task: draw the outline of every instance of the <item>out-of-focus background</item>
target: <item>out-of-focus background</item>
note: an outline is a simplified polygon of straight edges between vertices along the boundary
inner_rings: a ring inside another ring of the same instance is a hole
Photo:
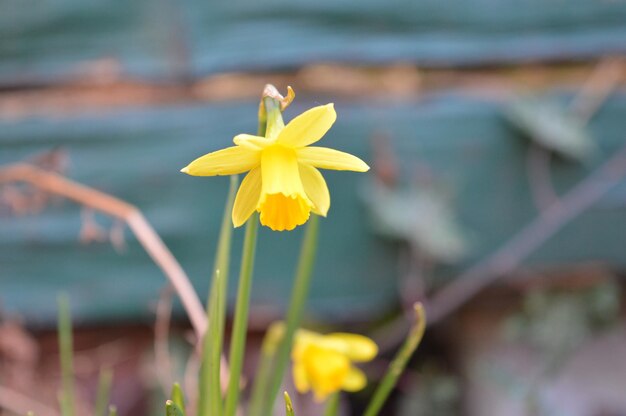
[[[283,93],[290,84],[298,95],[285,114],[287,120],[315,105],[334,102],[339,119],[321,143],[360,156],[374,168],[367,175],[327,172],[333,207],[323,221],[307,320],[311,328],[332,328],[367,333],[381,345],[381,358],[364,368],[374,384],[406,333],[405,312],[415,300],[424,301],[431,321],[425,339],[384,412],[390,415],[531,415],[592,416],[626,414],[626,342],[622,279],[626,263],[626,57],[626,2],[578,0],[421,1],[231,1],[224,5],[206,1],[5,0],[0,5],[0,408],[18,392],[55,407],[58,370],[54,330],[57,292],[68,293],[76,326],[77,372],[83,405],[92,401],[99,367],[114,369],[113,399],[122,415],[155,414],[161,385],[185,376],[189,351],[187,318],[174,298],[168,368],[155,367],[172,298],[166,278],[122,220],[103,213],[116,207],[110,200],[88,200],[96,206],[83,206],[23,182],[34,180],[24,165],[94,188],[137,207],[175,255],[201,295],[206,295],[228,180],[186,177],[178,170],[197,156],[226,146],[236,134],[255,131],[258,99],[265,83],[273,83]],[[261,230],[253,293],[252,345],[247,366],[253,370],[256,343],[268,323],[280,317],[288,298],[302,232],[276,233]],[[347,414],[358,414],[371,388],[341,403]],[[234,248],[241,245],[242,231],[236,231]]]

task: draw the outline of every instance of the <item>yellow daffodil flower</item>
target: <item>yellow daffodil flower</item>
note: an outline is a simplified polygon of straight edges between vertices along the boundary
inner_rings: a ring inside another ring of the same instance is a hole
[[[260,223],[276,231],[291,230],[307,221],[311,212],[325,217],[330,207],[330,195],[325,181],[318,168],[364,172],[370,168],[362,160],[350,154],[327,148],[310,146],[321,139],[336,120],[336,114],[332,103],[310,109],[295,118],[285,126],[278,110],[272,121],[268,115],[265,137],[243,134],[234,137],[234,146],[207,154],[191,162],[182,172],[195,176],[231,175],[247,172],[236,195],[231,219],[235,227],[242,226],[256,209],[260,214]]]
[[[376,344],[369,338],[357,334],[339,333],[324,335],[300,329],[296,334],[292,353],[293,367],[293,376],[296,389],[303,394],[313,389],[316,401],[323,401],[328,395],[340,390],[351,391],[351,392],[361,390],[366,384],[366,378],[363,372],[351,364],[355,362],[364,362],[372,360],[376,355],[378,351]]]

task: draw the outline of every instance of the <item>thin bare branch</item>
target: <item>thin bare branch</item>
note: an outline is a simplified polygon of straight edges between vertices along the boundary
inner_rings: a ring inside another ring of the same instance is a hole
[[[535,206],[539,211],[543,211],[553,204],[558,203],[559,197],[553,185],[552,181],[550,165],[551,157],[551,151],[533,141],[529,147],[527,155],[527,171],[531,193]]]
[[[577,95],[574,98],[570,104],[570,110],[580,119],[585,122],[588,122],[603,104],[619,83],[622,77],[624,66],[622,59],[618,57],[609,57],[600,61]]]
[[[176,259],[150,224],[136,207],[120,199],[68,179],[56,173],[44,170],[26,163],[16,163],[0,168],[0,184],[9,184],[15,182],[26,183],[45,192],[64,197],[84,206],[122,220],[127,224],[145,250],[168,278],[180,299],[193,327],[198,340],[202,339],[207,327],[207,321],[204,309],[188,277]],[[222,383],[227,383],[228,375],[228,369],[225,359],[222,357]]]
[[[484,288],[499,278],[511,273],[518,265],[564,226],[591,206],[626,177],[626,143],[622,148],[568,192],[557,202],[553,203],[525,227],[512,237],[490,256],[474,265],[456,277],[454,281],[433,296],[427,306],[430,325],[437,322],[461,306]]]

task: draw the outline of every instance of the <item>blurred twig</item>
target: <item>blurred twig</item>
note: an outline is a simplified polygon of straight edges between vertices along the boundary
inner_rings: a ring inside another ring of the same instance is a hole
[[[430,325],[437,322],[461,306],[489,284],[513,271],[524,259],[544,243],[565,225],[586,210],[626,177],[626,143],[622,148],[561,198],[559,202],[553,203],[525,227],[511,238],[490,256],[471,267],[455,278],[455,280],[435,294],[427,305]]]
[[[550,151],[537,143],[534,142],[530,144],[527,156],[527,171],[530,184],[531,195],[537,208],[542,211],[554,204],[559,202],[559,197],[553,185],[551,175],[550,163],[552,155]]]
[[[550,156],[547,150],[533,144],[529,156],[529,171],[534,199],[541,212],[538,217],[514,236],[498,250],[486,259],[469,268],[450,284],[435,295],[429,305],[430,324],[436,322],[463,304],[483,288],[500,277],[509,273],[525,258],[557,232],[566,224],[588,208],[614,186],[618,184],[626,174],[626,146],[625,146],[560,199],[551,184],[549,168]],[[599,63],[570,105],[570,110],[586,124],[601,106],[620,81],[623,67],[622,62],[619,58],[607,58]]]
[[[581,121],[582,125],[587,124],[618,85],[621,79],[623,66],[622,59],[615,57],[608,57],[599,62],[569,105],[568,111],[575,115],[577,119]],[[529,178],[531,194],[538,209],[543,210],[557,202],[559,197],[552,183],[550,169],[551,151],[533,141],[529,149],[527,157],[527,170]]]
[[[202,305],[188,277],[176,259],[138,208],[120,199],[68,179],[56,173],[44,170],[26,163],[17,163],[0,168],[0,184],[9,184],[15,182],[21,182],[26,183],[48,193],[59,195],[92,209],[106,214],[121,220],[126,223],[154,262],[158,265],[169,280],[178,295],[195,331],[198,340],[201,340],[207,327],[207,319]],[[226,362],[222,359],[222,384],[226,384],[228,377],[228,370]]]
[[[621,58],[617,57],[609,57],[600,61],[579,92],[570,103],[569,110],[577,116],[583,123],[587,123],[602,105],[613,91],[621,80],[623,67],[623,62]]]

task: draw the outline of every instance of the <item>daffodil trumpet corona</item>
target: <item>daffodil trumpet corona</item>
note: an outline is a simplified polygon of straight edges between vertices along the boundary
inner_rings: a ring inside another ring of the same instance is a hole
[[[336,112],[332,103],[307,110],[284,125],[279,107],[267,108],[267,121],[265,137],[241,133],[233,138],[234,146],[206,154],[193,161],[180,171],[195,176],[214,176],[247,173],[237,193],[232,213],[232,221],[235,228],[243,225],[255,210],[260,213],[260,223],[276,231],[291,230],[307,221],[312,213],[325,217],[330,207],[330,194],[326,183],[319,169],[345,170],[363,172],[369,170],[369,166],[356,156],[330,148],[311,146],[326,134],[336,120]]]

